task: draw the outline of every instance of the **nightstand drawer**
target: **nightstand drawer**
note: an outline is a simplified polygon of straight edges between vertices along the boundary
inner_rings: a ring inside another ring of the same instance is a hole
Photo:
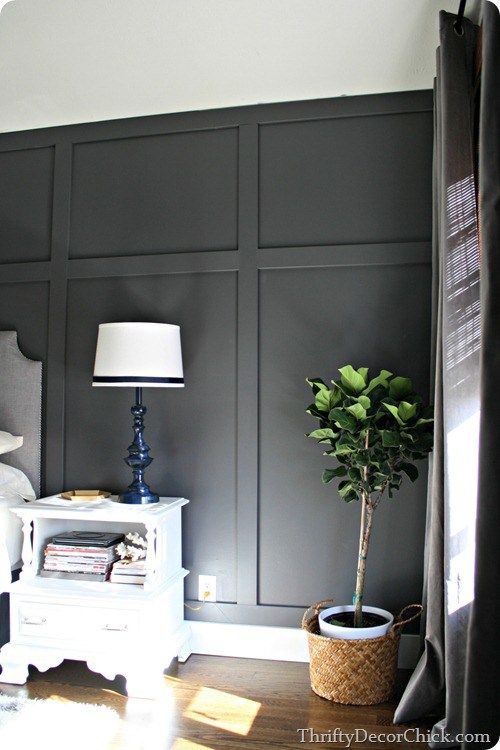
[[[76,605],[62,605],[20,601],[17,606],[17,631],[19,636],[61,639],[92,642],[126,637],[137,634],[139,626],[139,618],[137,610],[114,609],[95,607],[84,607]]]

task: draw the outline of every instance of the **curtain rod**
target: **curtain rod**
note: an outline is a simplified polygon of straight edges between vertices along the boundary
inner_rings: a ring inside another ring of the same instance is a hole
[[[456,23],[455,21],[454,26],[457,33],[461,35],[463,32],[463,21],[465,10],[466,0],[460,0]]]

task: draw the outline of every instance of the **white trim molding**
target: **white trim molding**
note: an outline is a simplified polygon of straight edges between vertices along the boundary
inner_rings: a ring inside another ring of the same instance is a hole
[[[301,629],[288,627],[262,626],[227,623],[216,623],[201,621],[190,621],[188,624],[191,630],[191,651],[198,654],[285,661],[308,662],[309,658],[306,635]],[[409,634],[401,636],[398,667],[404,669],[413,669],[418,661],[420,650],[420,639],[418,635]]]

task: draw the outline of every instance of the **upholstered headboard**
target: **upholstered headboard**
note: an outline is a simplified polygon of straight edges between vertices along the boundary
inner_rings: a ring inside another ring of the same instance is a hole
[[[42,367],[42,363],[28,359],[20,351],[17,340],[17,331],[0,331],[0,429],[15,435],[22,435],[24,439],[23,445],[15,451],[0,456],[0,461],[22,470],[30,480],[38,498],[40,493],[41,449]]]

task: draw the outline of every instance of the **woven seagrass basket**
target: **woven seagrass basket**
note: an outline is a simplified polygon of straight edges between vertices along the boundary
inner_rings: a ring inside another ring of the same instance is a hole
[[[402,628],[421,614],[423,606],[414,604],[406,607],[402,610],[385,636],[371,639],[350,640],[336,639],[322,636],[319,632],[318,617],[320,610],[327,605],[331,606],[331,600],[324,600],[312,606],[303,614],[302,627],[307,633],[310,658],[310,677],[312,690],[319,696],[341,704],[364,705],[372,705],[386,701],[392,696],[395,685],[399,645]],[[404,616],[411,609],[416,610],[409,618]]]

